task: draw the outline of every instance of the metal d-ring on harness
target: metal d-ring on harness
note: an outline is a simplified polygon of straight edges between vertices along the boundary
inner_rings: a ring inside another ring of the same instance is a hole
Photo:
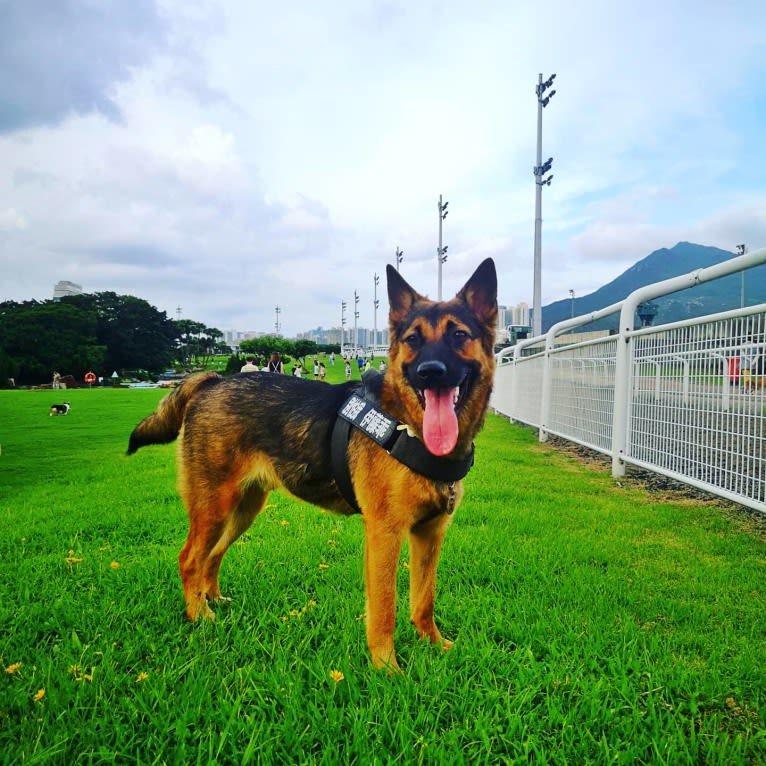
[[[413,471],[434,481],[448,483],[448,493],[445,511],[449,516],[454,512],[456,504],[456,483],[467,475],[474,462],[474,444],[464,459],[456,461],[434,456],[428,451],[420,440],[410,434],[407,427],[384,413],[378,406],[383,376],[375,371],[368,371],[363,377],[363,386],[348,398],[340,408],[332,431],[331,448],[333,472],[337,486],[343,497],[356,512],[361,512],[354,491],[347,459],[347,450],[351,428],[355,427],[375,441],[393,457]]]

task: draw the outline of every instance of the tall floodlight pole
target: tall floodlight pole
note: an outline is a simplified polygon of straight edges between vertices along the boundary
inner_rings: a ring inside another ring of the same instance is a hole
[[[442,202],[442,195],[440,195],[438,202],[438,212],[439,220],[438,243],[437,253],[438,271],[438,300],[442,300],[442,265],[447,259],[446,253],[449,247],[442,245],[442,224],[448,213],[448,202]]]
[[[403,259],[404,253],[404,251],[400,250],[401,249],[397,246],[395,254],[396,258],[396,268],[398,272],[399,270],[400,264]]]
[[[538,103],[536,164],[533,171],[536,185],[535,208],[534,268],[533,287],[533,332],[535,336],[542,334],[541,256],[541,233],[542,217],[541,213],[542,191],[542,186],[550,184],[554,176],[542,177],[551,169],[553,158],[549,158],[546,163],[542,163],[542,112],[556,91],[552,90],[547,97],[543,97],[544,92],[551,86],[557,74],[554,74],[544,82],[540,73],[536,91]]]
[[[571,317],[574,317],[575,303],[575,292],[572,288],[569,291],[571,303]]]
[[[744,269],[741,273],[740,296],[740,307],[743,308],[745,304],[745,272]],[[745,244],[740,244],[736,246],[737,250],[737,255],[745,255],[747,251],[747,248]]]
[[[377,312],[379,305],[379,301],[377,298],[377,289],[379,282],[379,277],[376,272],[374,275],[374,325],[372,358],[374,359],[377,343]]]
[[[278,304],[275,308],[275,331],[278,336],[280,332],[280,319],[281,309]]]
[[[342,301],[341,320],[341,356],[345,355],[344,345],[345,339],[345,329],[346,321],[345,312],[348,304],[344,301]]]
[[[359,354],[358,353],[359,346],[358,339],[358,332],[357,321],[359,317],[359,313],[358,309],[359,299],[358,293],[355,289],[354,294],[354,305],[355,309],[354,314],[354,343],[355,353]]]

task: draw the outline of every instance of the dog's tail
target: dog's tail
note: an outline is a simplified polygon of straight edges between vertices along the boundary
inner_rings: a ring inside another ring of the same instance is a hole
[[[127,454],[131,455],[143,446],[169,443],[176,439],[181,429],[187,407],[192,400],[196,397],[201,389],[206,388],[222,379],[216,372],[205,372],[188,377],[168,395],[161,400],[155,412],[148,416],[136,426],[130,436]]]

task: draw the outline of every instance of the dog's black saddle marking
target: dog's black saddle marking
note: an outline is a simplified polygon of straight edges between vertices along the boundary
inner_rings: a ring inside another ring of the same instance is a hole
[[[354,491],[347,458],[347,450],[351,428],[356,427],[386,450],[390,455],[415,472],[434,481],[452,483],[465,477],[474,463],[474,444],[464,459],[458,461],[432,455],[418,438],[409,435],[406,427],[382,411],[378,405],[383,376],[379,372],[371,370],[364,374],[361,388],[351,394],[341,406],[332,431],[331,448],[333,472],[337,486],[343,497],[356,512],[361,513]]]

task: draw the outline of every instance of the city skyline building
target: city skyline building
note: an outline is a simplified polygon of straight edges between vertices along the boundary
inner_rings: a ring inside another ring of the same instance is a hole
[[[58,300],[64,297],[83,294],[83,289],[82,285],[66,280],[60,280],[54,285],[53,294],[53,300]]]

